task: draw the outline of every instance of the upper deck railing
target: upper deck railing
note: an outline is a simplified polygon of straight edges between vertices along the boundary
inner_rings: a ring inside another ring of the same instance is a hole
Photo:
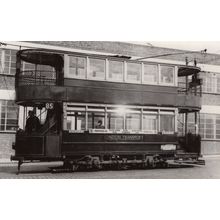
[[[56,85],[56,74],[54,71],[36,70],[27,70],[25,71],[21,71],[19,75],[18,85],[48,85],[48,86],[52,85]]]
[[[189,81],[189,83],[187,79],[184,83],[183,81],[178,82],[178,93],[180,94],[184,94],[188,95],[189,94],[197,96],[202,96],[202,79],[199,78],[195,79],[191,79],[193,80]]]

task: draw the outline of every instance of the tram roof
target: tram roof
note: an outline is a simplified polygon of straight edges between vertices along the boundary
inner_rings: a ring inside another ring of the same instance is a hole
[[[64,62],[63,61],[63,60],[59,53],[58,55],[56,52],[56,51],[40,49],[29,49],[25,50],[20,50],[18,53],[18,54],[23,61],[35,64],[48,65],[52,66],[56,66]]]
[[[113,58],[117,59],[135,61],[135,60],[130,59],[132,58],[128,56],[112,55],[108,55],[104,54],[104,55],[82,53],[76,52],[62,51],[58,50],[46,49],[24,49],[26,50],[22,50],[18,51],[18,54],[23,61],[28,62],[35,64],[36,64],[55,66],[59,65],[64,62],[62,56],[65,54],[72,54],[81,56],[84,55],[97,57],[102,58]],[[198,67],[194,66],[190,66],[178,65],[178,76],[186,76],[195,74],[201,71],[202,70]],[[169,64],[161,62],[144,61],[142,62],[151,63],[159,63],[169,65],[175,65],[173,64]]]
[[[180,66],[178,69],[178,76],[184,76],[193,75],[199,73],[201,70],[201,68],[194,66]]]

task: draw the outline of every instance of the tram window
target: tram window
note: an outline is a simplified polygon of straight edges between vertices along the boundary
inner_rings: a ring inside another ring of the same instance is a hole
[[[104,129],[105,127],[105,114],[100,112],[89,112],[88,115],[88,129]]]
[[[107,121],[108,125],[108,129],[113,130],[120,130],[124,129],[124,116],[117,113],[110,112],[112,113],[108,113],[107,119],[108,119]]]
[[[126,129],[129,130],[140,130],[141,128],[141,116],[140,114],[132,113],[127,113],[126,116]]]
[[[109,79],[118,81],[122,81],[123,79],[123,62],[121,62],[109,60]]]
[[[23,63],[22,67],[23,65],[23,70],[27,70],[25,71],[30,70],[35,70],[35,64],[28,63],[26,62],[21,62]]]
[[[164,133],[173,133],[174,131],[174,115],[160,115],[160,130]]]
[[[161,83],[168,84],[174,84],[174,69],[173,67],[165,66],[161,66],[161,80],[160,78]]]
[[[189,132],[193,134],[195,134],[195,117],[194,113],[190,113],[189,112],[188,117],[187,123],[188,121],[187,125],[188,123],[187,127],[187,131],[189,134]]]
[[[70,56],[69,59],[69,75],[73,77],[80,78],[85,78],[86,72],[86,59],[81,57],[76,57]]]
[[[157,133],[157,127],[158,119],[157,115],[145,115],[144,113],[143,118],[143,130],[147,133]]]
[[[141,77],[141,64],[135,63],[127,63],[127,80],[130,81],[134,81],[139,82],[141,78],[140,75]]]
[[[76,130],[80,131],[81,130],[85,130],[86,128],[86,117],[85,112],[74,112],[72,113],[68,113],[67,116],[67,130]]]
[[[90,78],[101,79],[105,79],[105,60],[95,59],[91,59],[90,57],[89,62],[89,76]]]
[[[184,116],[184,114],[180,113],[179,113],[177,117],[177,124],[178,134],[180,135],[184,135],[185,131]]]
[[[152,65],[144,64],[144,82],[149,83],[157,83],[158,81],[158,66],[156,65]]]
[[[44,107],[40,109],[37,108],[36,111],[36,115],[39,119],[41,124],[44,124],[46,120],[47,114],[47,109]]]
[[[56,77],[55,68],[48,65],[37,65],[25,62],[22,62],[22,67],[23,71],[21,72],[22,76],[22,81],[21,79],[20,83],[32,85],[33,84],[54,85]]]

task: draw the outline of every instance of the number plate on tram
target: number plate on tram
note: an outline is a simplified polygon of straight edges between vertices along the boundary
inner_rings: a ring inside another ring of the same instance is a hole
[[[166,145],[161,145],[161,150],[176,150],[176,145],[170,144],[164,144]]]

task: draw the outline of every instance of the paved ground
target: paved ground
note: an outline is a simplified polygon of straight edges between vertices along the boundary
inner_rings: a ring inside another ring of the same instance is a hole
[[[21,167],[21,173],[18,175],[16,175],[17,167],[17,163],[0,163],[0,178],[3,179],[211,179],[220,179],[220,157],[208,157],[210,158],[205,158],[206,162],[206,166],[199,166],[180,168],[157,169],[149,170],[136,170],[114,171],[100,171],[96,172],[92,171],[88,172],[61,173],[52,174],[48,167],[53,167],[62,163],[41,163],[23,164]]]

